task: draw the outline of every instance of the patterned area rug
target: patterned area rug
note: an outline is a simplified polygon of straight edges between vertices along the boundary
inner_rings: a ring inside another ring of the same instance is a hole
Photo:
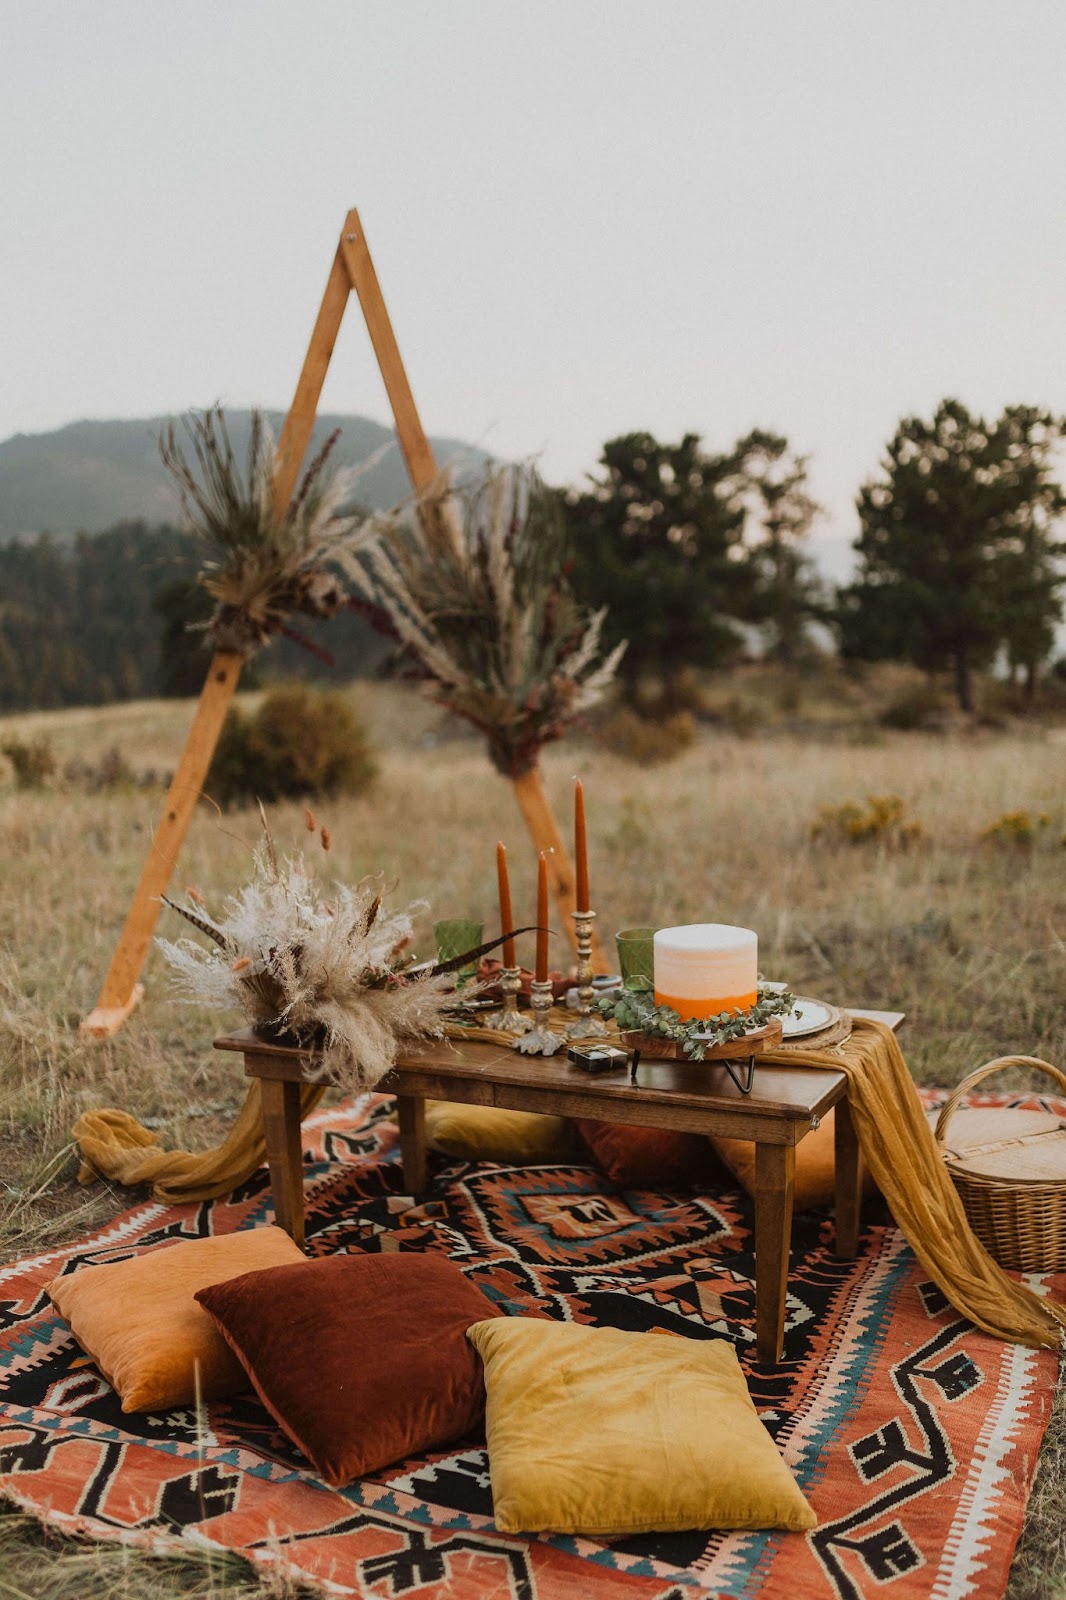
[[[820,1516],[812,1534],[656,1534],[607,1544],[577,1537],[520,1539],[495,1532],[484,1440],[401,1464],[341,1492],[312,1476],[253,1396],[212,1405],[200,1425],[192,1412],[128,1417],[52,1309],[41,1287],[66,1263],[114,1261],[165,1242],[254,1227],[273,1217],[265,1171],[227,1202],[170,1208],[143,1203],[82,1243],[0,1270],[0,1495],[65,1532],[177,1552],[185,1542],[235,1550],[263,1568],[345,1595],[432,1600],[570,1600],[601,1594],[623,1600],[694,1600],[706,1596],[782,1600],[1002,1596],[1052,1398],[1055,1355],[997,1343],[958,1319],[919,1270],[896,1230],[883,1222],[867,1228],[857,1263],[835,1261],[830,1218],[815,1213],[796,1218],[784,1364],[772,1369],[754,1361],[752,1217],[747,1198],[727,1189],[676,1195],[618,1191],[593,1167],[440,1165],[423,1204],[404,1195],[390,1100],[376,1097],[316,1115],[307,1123],[305,1168],[310,1252],[410,1250],[448,1253],[486,1294],[512,1314],[532,1310],[585,1323],[732,1339],[741,1354],[757,1409]]]

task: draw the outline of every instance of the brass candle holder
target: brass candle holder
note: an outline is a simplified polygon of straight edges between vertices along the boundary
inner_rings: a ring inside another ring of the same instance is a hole
[[[578,1019],[565,1030],[568,1039],[585,1039],[604,1036],[608,1031],[602,1018],[593,1011],[594,989],[591,959],[592,929],[597,914],[591,910],[575,910],[572,914],[575,925],[578,956],[577,977],[577,1003]]]
[[[553,1005],[553,991],[551,982],[534,980],[531,986],[531,1005],[534,1026],[531,1031],[515,1039],[511,1047],[523,1053],[553,1055],[565,1042],[564,1034],[555,1032],[547,1025]]]
[[[527,1032],[533,1028],[532,1018],[518,1010],[517,998],[521,988],[521,969],[517,967],[502,967],[499,976],[499,985],[503,999],[501,1009],[488,1015],[485,1022],[494,1029],[519,1035]]]

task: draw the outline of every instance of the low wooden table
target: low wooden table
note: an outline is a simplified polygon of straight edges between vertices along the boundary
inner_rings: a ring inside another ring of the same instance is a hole
[[[861,1204],[860,1156],[846,1096],[847,1078],[840,1071],[759,1065],[752,1094],[743,1097],[720,1064],[643,1060],[633,1084],[624,1070],[590,1076],[562,1057],[526,1057],[506,1047],[470,1042],[442,1042],[408,1050],[377,1089],[397,1095],[404,1183],[413,1194],[426,1187],[425,1099],[431,1099],[752,1140],[756,1145],[755,1237],[757,1350],[760,1361],[778,1362],[782,1350],[792,1218],[796,1144],[835,1106],[836,1204],[836,1254],[847,1260],[856,1254]],[[243,1052],[246,1075],[260,1080],[267,1154],[277,1222],[302,1246],[304,1241],[300,1093],[313,1052],[269,1043],[248,1030],[215,1040],[216,1048]],[[851,1009],[853,1015],[872,1017],[898,1029],[903,1014]]]

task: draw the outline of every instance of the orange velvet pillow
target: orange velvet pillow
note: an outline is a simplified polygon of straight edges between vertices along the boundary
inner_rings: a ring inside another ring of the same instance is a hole
[[[676,1131],[579,1119],[576,1125],[581,1137],[602,1169],[620,1188],[643,1189],[671,1189],[705,1181],[713,1174],[714,1165],[704,1136]]]
[[[194,1403],[197,1392],[204,1400],[231,1394],[247,1387],[244,1371],[194,1297],[197,1290],[252,1270],[303,1261],[302,1252],[279,1227],[268,1226],[163,1246],[122,1262],[86,1267],[53,1280],[46,1290],[61,1316],[69,1323],[76,1338],[120,1396],[124,1412],[164,1411]]]
[[[499,1313],[446,1256],[402,1253],[340,1255],[252,1274],[202,1290],[197,1297],[239,1358],[264,1405],[325,1481],[337,1487],[409,1456],[463,1437],[480,1422],[485,1405],[481,1362],[465,1337],[469,1326]]]
[[[835,1198],[835,1110],[831,1109],[821,1121],[819,1127],[806,1134],[796,1147],[794,1206],[798,1211],[833,1206]],[[755,1144],[748,1141],[711,1136],[710,1141],[714,1149],[747,1192],[753,1195],[755,1191]],[[870,1173],[864,1167],[863,1174],[864,1194],[870,1195],[877,1191]]]

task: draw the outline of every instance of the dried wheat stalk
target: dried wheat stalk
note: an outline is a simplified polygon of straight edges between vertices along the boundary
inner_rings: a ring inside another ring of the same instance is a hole
[[[456,492],[441,479],[422,500],[397,513],[374,518],[362,531],[361,549],[346,548],[337,558],[365,596],[377,622],[397,640],[408,663],[436,701],[478,727],[487,737],[490,755],[500,772],[515,778],[532,768],[544,743],[560,737],[574,718],[595,704],[612,680],[625,645],[601,658],[600,638],[605,611],[588,613],[576,602],[565,577],[565,527],[558,498],[529,466],[492,468],[479,486]]]
[[[299,854],[279,861],[269,834],[255,854],[252,880],[225,902],[221,916],[214,920],[199,909],[166,902],[212,940],[210,949],[189,939],[157,941],[173,969],[176,986],[188,1001],[228,1009],[237,1007],[252,1026],[276,1028],[323,1049],[318,1073],[349,1091],[373,1087],[394,1064],[399,1041],[443,1036],[446,1009],[454,1003],[454,978],[437,971],[412,971],[405,958],[417,904],[395,913],[383,908],[381,879],[369,878],[352,888],[340,883],[318,885]]]
[[[206,632],[213,648],[250,656],[278,632],[286,632],[291,615],[331,618],[349,599],[337,572],[330,569],[340,545],[357,548],[365,519],[342,511],[356,481],[374,463],[328,475],[324,468],[339,434],[333,433],[313,460],[290,504],[278,511],[274,501],[275,441],[263,414],[253,410],[247,458],[243,468],[237,463],[220,406],[182,419],[193,459],[188,461],[174,424],[170,422],[160,441],[161,458],[177,485],[186,522],[213,553],[205,562],[199,579],[218,604]]]

